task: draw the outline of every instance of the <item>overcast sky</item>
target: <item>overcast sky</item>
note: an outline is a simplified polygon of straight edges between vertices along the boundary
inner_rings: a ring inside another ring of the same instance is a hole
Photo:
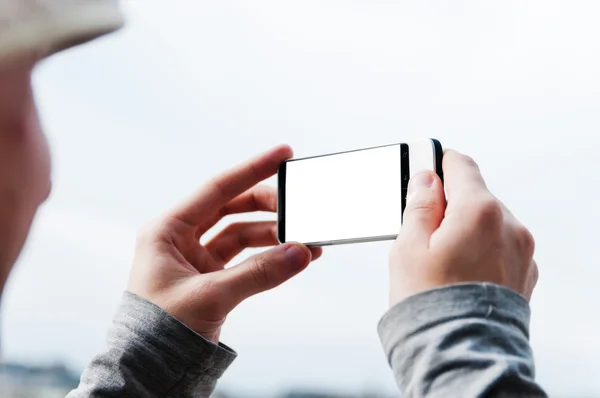
[[[35,80],[40,106],[54,152],[54,192],[38,217],[32,236],[3,297],[2,337],[4,354],[10,359],[63,360],[79,368],[103,348],[105,332],[127,281],[137,227],[177,202],[212,175],[277,143],[290,143],[299,157],[434,136],[445,145],[468,153],[478,161],[491,188],[535,234],[541,277],[533,300],[532,337],[539,379],[552,395],[600,394],[600,310],[598,235],[598,165],[600,86],[600,5],[597,1],[545,0],[483,2],[475,0],[417,1],[329,0],[277,1],[273,0],[171,1],[144,0],[125,3],[129,26],[120,33],[54,57],[39,67]],[[292,386],[313,386],[352,391],[363,389],[394,391],[395,385],[376,336],[376,325],[387,304],[387,255],[389,242],[327,248],[322,259],[301,276],[277,290],[249,300],[230,315],[222,339],[241,353],[222,381],[222,387],[265,394]]]

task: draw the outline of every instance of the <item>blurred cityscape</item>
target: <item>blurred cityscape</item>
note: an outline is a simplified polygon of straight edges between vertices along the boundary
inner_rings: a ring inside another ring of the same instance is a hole
[[[64,398],[68,392],[78,385],[79,381],[79,375],[60,364],[45,366],[28,366],[20,364],[10,363],[2,363],[0,366],[0,397],[5,398]]]
[[[78,386],[80,374],[61,364],[42,366],[31,366],[15,363],[0,363],[0,398],[64,398],[70,391]],[[266,398],[392,398],[392,396],[373,393],[351,394],[338,394],[330,392],[308,391],[292,391],[286,393],[270,396]],[[259,397],[228,393],[223,391],[218,391],[210,398],[259,398]],[[594,395],[580,396],[577,398],[588,398]],[[568,398],[575,398],[574,395]]]
[[[15,363],[0,363],[0,397],[5,398],[63,398],[79,384],[79,373],[72,370],[61,364],[45,366],[31,366]],[[386,396],[375,394],[348,395],[328,393],[322,393],[315,391],[290,391],[290,392],[274,396],[271,398],[389,398]],[[256,398],[232,394],[223,391],[214,393],[212,398]]]

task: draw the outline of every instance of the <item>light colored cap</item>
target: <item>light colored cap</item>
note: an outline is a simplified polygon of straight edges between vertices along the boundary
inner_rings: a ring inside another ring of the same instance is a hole
[[[34,54],[41,58],[70,47],[83,43],[119,29],[125,22],[117,0],[0,0],[0,60],[4,61],[23,56]]]

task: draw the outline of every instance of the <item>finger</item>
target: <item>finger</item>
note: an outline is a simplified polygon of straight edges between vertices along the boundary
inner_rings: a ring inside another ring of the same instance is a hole
[[[531,232],[523,224],[519,222],[511,211],[500,200],[498,202],[502,210],[503,223],[508,228],[505,228],[506,237],[507,241],[513,241],[520,254],[526,257],[533,258],[535,251],[535,240]]]
[[[278,244],[276,226],[276,222],[253,222],[235,223],[228,226],[204,246],[217,262],[224,265],[244,250],[251,247],[258,247],[273,246]]]
[[[399,239],[404,241],[409,240],[413,243],[428,246],[430,238],[433,233],[440,225],[444,217],[445,205],[445,199],[443,186],[441,181],[437,175],[430,171],[424,171],[417,174],[410,180],[407,195],[407,202],[403,217],[403,222]]]
[[[223,206],[231,200],[249,189],[261,181],[270,177],[276,173],[280,164],[292,156],[292,150],[288,145],[279,146],[220,175],[206,184],[186,202],[173,211],[172,216],[190,225],[199,225],[212,216]]]
[[[222,213],[225,215],[243,213],[247,212],[262,211],[277,212],[277,190],[276,188],[264,185],[259,185],[242,194],[231,201],[222,208]]]
[[[460,199],[465,197],[470,198],[475,194],[488,192],[485,182],[475,161],[469,157],[452,150],[445,150],[443,158],[443,168],[445,184],[445,188],[448,196],[448,203],[460,203]]]
[[[212,217],[199,225],[196,231],[196,237],[198,239],[224,217],[228,215],[258,211],[273,212],[277,212],[277,191],[275,188],[263,185],[259,185],[243,193],[226,204]]]
[[[533,259],[528,276],[525,289],[524,296],[529,302],[532,297],[533,292],[537,284],[539,277],[539,269],[537,263]]]
[[[305,246],[294,243],[281,245],[263,253],[253,257],[234,267],[221,271],[222,276],[219,282],[224,289],[229,292],[234,306],[251,296],[273,288],[283,283],[306,268],[311,260],[311,251]]]
[[[312,258],[311,261],[315,261],[321,257],[323,253],[323,249],[320,247],[310,247],[311,255]]]

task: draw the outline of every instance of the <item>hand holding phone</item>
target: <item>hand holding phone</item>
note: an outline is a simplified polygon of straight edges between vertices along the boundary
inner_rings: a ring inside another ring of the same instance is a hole
[[[447,200],[441,181],[431,172],[420,173],[411,180],[403,228],[391,251],[390,260],[390,297],[392,306],[410,296],[429,290],[453,284],[483,282],[498,284],[510,288],[529,300],[538,279],[538,268],[533,258],[535,244],[532,235],[488,189],[476,163],[471,158],[454,151],[447,151],[444,156],[443,164],[446,180]]]
[[[299,242],[312,246],[319,246],[395,239],[400,232],[408,185],[411,176],[423,170],[433,170],[441,177],[442,147],[438,140],[431,139],[410,142],[300,159],[287,160],[280,166],[278,174],[278,237],[280,242]]]

